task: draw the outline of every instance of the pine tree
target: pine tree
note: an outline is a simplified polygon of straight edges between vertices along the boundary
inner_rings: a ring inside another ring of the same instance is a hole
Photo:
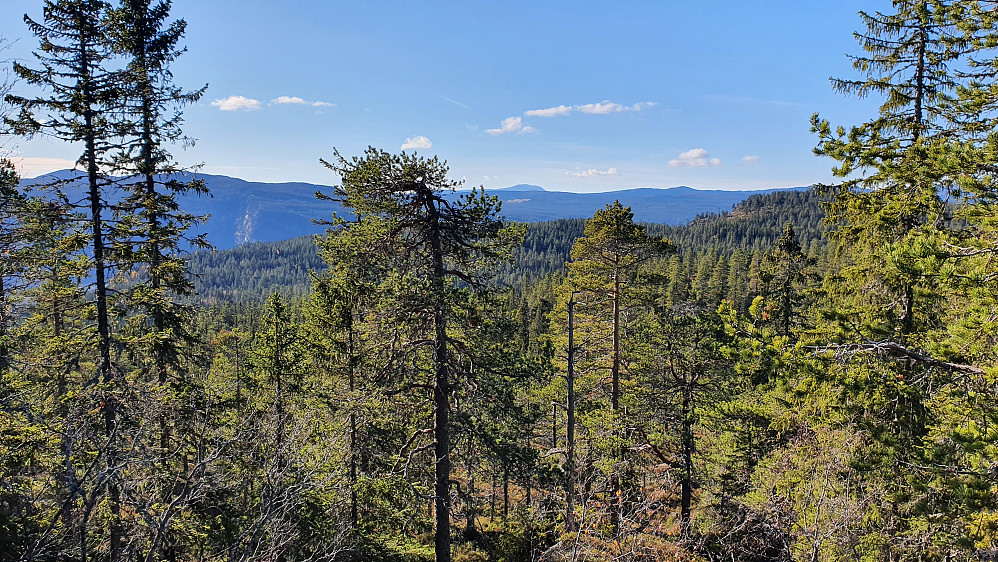
[[[639,267],[653,258],[667,254],[673,249],[669,240],[653,238],[647,234],[644,227],[635,223],[630,209],[617,201],[599,210],[585,222],[584,236],[576,240],[572,248],[568,276],[561,289],[561,296],[558,310],[565,310],[576,294],[581,294],[583,320],[576,319],[580,332],[574,336],[589,357],[598,358],[587,367],[594,373],[602,370],[609,371],[609,402],[605,411],[610,434],[607,438],[611,441],[610,463],[616,465],[621,461],[621,436],[618,429],[623,423],[621,404],[622,391],[621,386],[623,352],[622,343],[625,328],[621,313],[628,307],[628,289],[637,276]],[[619,531],[621,499],[620,466],[611,469],[608,504],[610,508],[611,528],[614,535]]]
[[[708,413],[736,394],[745,383],[732,373],[733,361],[727,348],[731,345],[731,337],[726,333],[721,317],[715,312],[700,305],[686,303],[672,309],[658,307],[637,326],[640,353],[636,360],[639,398],[635,407],[640,413],[642,436],[657,462],[667,464],[676,471],[680,490],[680,523],[682,536],[690,536],[695,485],[702,480],[703,471],[698,461],[703,458],[698,429],[705,424]]]
[[[499,201],[476,190],[452,203],[442,195],[459,185],[447,178],[447,167],[442,161],[403,154],[393,155],[370,147],[363,156],[348,160],[337,153],[333,162],[323,162],[342,177],[333,195],[356,220],[342,223],[340,228],[362,233],[363,250],[380,256],[388,269],[379,286],[382,312],[404,340],[399,341],[392,361],[394,368],[416,367],[415,374],[424,373],[428,380],[414,384],[432,390],[432,435],[436,561],[450,561],[452,404],[451,397],[459,376],[473,359],[470,349],[460,346],[454,332],[462,324],[454,308],[467,292],[481,289],[481,278],[488,266],[509,255],[511,244],[520,233],[497,217]]]
[[[324,221],[330,227],[326,236],[316,240],[322,258],[329,268],[320,275],[314,275],[313,289],[309,304],[309,325],[314,332],[311,338],[321,364],[337,375],[339,387],[344,389],[342,403],[348,419],[347,451],[348,461],[346,468],[349,486],[350,527],[355,539],[362,523],[359,493],[362,475],[361,462],[362,451],[370,444],[358,420],[363,419],[365,402],[372,397],[366,395],[370,385],[365,376],[365,313],[377,309],[375,304],[377,284],[384,273],[377,256],[364,251],[364,234],[360,228],[349,228],[345,220]]]

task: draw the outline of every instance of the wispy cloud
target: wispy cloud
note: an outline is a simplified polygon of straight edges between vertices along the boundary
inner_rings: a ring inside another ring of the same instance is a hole
[[[564,104],[547,108],[526,110],[522,115],[528,117],[552,117],[569,115],[574,112],[589,114],[606,114],[630,111],[638,111],[655,106],[656,102],[640,102],[629,105],[624,105],[605,100],[601,102],[569,106]],[[520,134],[536,132],[535,128],[523,124],[522,117],[515,116],[504,119],[499,128],[487,129],[485,132],[491,135],[498,135],[508,133],[515,133]]]
[[[576,178],[590,177],[603,176],[615,176],[619,173],[616,167],[611,167],[604,171],[593,169],[589,169],[584,171],[571,173],[572,176]]]
[[[745,163],[753,163],[760,162],[761,158],[757,155],[747,155],[742,157],[741,161]]]
[[[570,106],[566,105],[560,105],[553,107],[542,109],[535,109],[526,111],[524,115],[530,117],[551,117],[567,115],[573,112],[577,112],[587,114],[606,114],[630,111],[640,111],[658,105],[654,102],[640,102],[629,105],[624,105],[606,100],[600,102]]]
[[[492,129],[486,129],[485,132],[491,135],[496,135],[508,133],[515,133],[520,134],[536,132],[536,129],[530,126],[523,125],[522,118],[517,116],[504,119],[501,123],[500,128]]]
[[[239,110],[250,111],[261,109],[261,102],[258,100],[241,96],[230,96],[225,98],[216,100],[210,103],[212,106],[217,107],[222,111],[241,111]]]
[[[685,167],[714,167],[723,165],[719,158],[712,158],[706,150],[702,148],[696,148],[682,153],[675,159],[669,161],[668,165],[672,167],[684,168]]]
[[[639,102],[632,105],[623,105],[605,100],[601,102],[575,106],[576,110],[582,113],[591,114],[606,114],[630,111],[640,111],[644,109],[652,107],[657,104],[653,102]]]
[[[335,104],[323,101],[309,101],[297,96],[280,96],[269,101],[269,105],[304,105],[321,108],[335,107]]]
[[[56,171],[67,169],[73,169],[77,163],[71,160],[58,158],[28,157],[15,156],[10,157],[11,161],[20,175],[25,178],[29,178]]]
[[[572,107],[564,105],[560,105],[555,107],[543,109],[528,110],[523,114],[526,116],[551,117],[563,115],[567,115],[573,111]]]
[[[411,149],[428,149],[432,147],[432,142],[425,136],[420,135],[412,138],[407,138],[401,147],[402,150]]]
[[[800,108],[809,107],[809,104],[784,100],[764,99],[741,96],[719,95],[711,95],[704,96],[708,99],[730,103],[753,104],[769,105],[781,107],[793,107]]]
[[[443,99],[448,102],[457,106],[461,107],[465,109],[471,109],[471,107],[465,104],[448,97],[443,96]]]

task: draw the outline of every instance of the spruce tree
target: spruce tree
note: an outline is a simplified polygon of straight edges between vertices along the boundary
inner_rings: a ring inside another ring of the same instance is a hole
[[[994,168],[997,143],[993,131],[995,84],[992,71],[994,8],[990,3],[947,1],[895,2],[896,14],[864,16],[868,32],[859,36],[868,55],[854,59],[865,79],[834,82],[840,89],[861,95],[876,94],[884,97],[878,116],[847,131],[813,117],[813,130],[821,137],[815,152],[839,161],[833,171],[845,181],[822,189],[834,198],[827,207],[841,243],[839,256],[848,265],[824,284],[831,301],[823,314],[833,321],[817,336],[842,342],[813,348],[836,353],[839,358],[869,357],[862,362],[835,364],[827,372],[857,428],[870,438],[854,452],[871,492],[885,493],[882,534],[891,538],[883,547],[883,556],[952,557],[974,542],[956,539],[973,533],[972,513],[994,508],[980,494],[987,480],[976,452],[986,450],[995,442],[972,428],[991,423],[990,409],[969,398],[990,387],[981,365],[981,348],[993,349],[995,325],[982,315],[992,289],[984,289],[995,247],[989,224],[994,225]]]
[[[868,283],[865,302],[858,303],[854,320],[866,338],[892,337],[905,342],[915,331],[934,323],[936,314],[918,301],[933,289],[927,273],[918,268],[916,240],[922,228],[943,224],[947,219],[947,209],[941,194],[946,184],[943,170],[925,165],[932,144],[949,134],[944,101],[958,86],[951,67],[958,64],[960,53],[951,47],[952,27],[945,2],[934,0],[899,0],[894,3],[896,13],[860,13],[867,30],[855,34],[865,54],[852,57],[854,67],[863,76],[858,79],[831,79],[837,91],[861,97],[876,95],[884,97],[877,116],[858,126],[835,128],[816,114],[812,117],[812,130],[820,139],[814,153],[838,161],[833,173],[844,181],[833,185],[819,186],[819,191],[832,199],[826,204],[827,220],[836,227],[837,238],[858,250],[850,274],[860,283]]]
[[[812,280],[814,261],[805,255],[796,235],[793,225],[788,223],[784,229],[784,233],[765,256],[761,265],[761,276],[764,287],[763,293],[770,301],[766,316],[776,325],[779,335],[790,338],[793,329],[797,328],[800,323],[799,318],[803,304],[805,283]]]
[[[198,101],[205,88],[187,93],[173,83],[170,66],[184,51],[178,46],[187,24],[182,20],[170,21],[170,1],[122,0],[116,8],[109,10],[105,41],[125,65],[120,72],[119,115],[114,131],[121,144],[112,155],[112,167],[124,195],[115,207],[117,217],[114,233],[119,289],[123,296],[119,309],[124,325],[119,336],[130,359],[131,382],[148,390],[136,396],[145,401],[141,411],[150,418],[149,446],[143,453],[155,457],[138,462],[140,467],[155,459],[158,504],[175,505],[179,498],[173,496],[174,473],[185,468],[169,461],[174,452],[199,436],[190,434],[185,426],[189,423],[182,411],[184,403],[198,392],[187,373],[194,351],[193,310],[189,302],[195,288],[184,256],[189,250],[207,247],[205,240],[189,231],[204,219],[181,210],[177,198],[186,194],[207,194],[203,184],[177,165],[169,151],[172,146],[191,143],[182,133],[182,107]],[[170,555],[175,540],[163,525],[160,530],[148,529],[155,549]]]
[[[105,438],[103,449],[107,474],[108,536],[110,559],[115,562],[122,556],[122,543],[119,420],[121,383],[118,371],[112,361],[113,343],[108,298],[113,257],[106,197],[110,182],[106,174],[108,155],[117,145],[113,119],[120,106],[119,74],[109,69],[111,54],[105,38],[107,4],[99,0],[46,0],[43,9],[43,20],[38,22],[25,15],[25,23],[41,43],[35,56],[40,68],[33,69],[18,63],[14,66],[16,74],[27,83],[48,91],[47,95],[31,98],[8,95],[7,100],[20,109],[18,115],[9,121],[17,132],[23,134],[43,134],[65,141],[83,144],[83,152],[77,164],[85,170],[86,207],[88,212],[89,234],[88,252],[91,258],[94,281],[92,288],[97,332],[96,372],[102,391],[99,410],[103,419]]]
[[[115,53],[128,59],[122,74],[121,105],[125,118],[115,125],[124,144],[114,156],[114,171],[123,176],[126,195],[120,207],[125,215],[119,230],[122,269],[131,269],[141,265],[147,268],[144,281],[130,288],[131,306],[138,308],[137,314],[150,317],[156,334],[143,335],[152,341],[150,354],[159,371],[159,384],[165,384],[168,368],[177,368],[180,346],[185,338],[185,311],[177,299],[190,296],[193,288],[182,253],[185,241],[195,249],[208,246],[203,239],[188,232],[203,219],[179,210],[177,197],[189,193],[206,193],[202,180],[193,180],[180,169],[168,151],[170,145],[191,142],[182,134],[182,106],[197,102],[206,87],[187,93],[173,84],[169,65],[184,51],[177,46],[184,33],[185,20],[168,21],[171,5],[170,1],[123,0],[117,8],[110,12],[110,41]]]

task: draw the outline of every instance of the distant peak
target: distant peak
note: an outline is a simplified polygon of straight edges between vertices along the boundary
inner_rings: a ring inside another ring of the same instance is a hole
[[[516,191],[524,191],[522,192],[531,191],[546,191],[543,187],[535,185],[527,184],[517,184],[504,188],[498,188],[493,190]]]

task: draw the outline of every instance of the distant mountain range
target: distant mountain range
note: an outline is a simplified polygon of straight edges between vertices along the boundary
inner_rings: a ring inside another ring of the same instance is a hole
[[[198,174],[211,193],[211,197],[185,196],[180,203],[183,209],[196,214],[211,215],[210,220],[200,228],[217,248],[222,249],[253,241],[274,241],[323,232],[325,227],[311,223],[312,219],[328,219],[335,212],[340,210],[337,204],[315,198],[315,192],[332,193],[333,187],[299,182],[277,183],[251,182],[226,176]],[[681,224],[701,214],[728,210],[751,195],[779,190],[734,191],[698,190],[686,186],[664,189],[646,188],[596,193],[578,193],[547,191],[540,186],[520,184],[505,188],[487,190],[502,200],[502,214],[512,220],[527,222],[590,217],[597,210],[617,200],[632,207],[637,221],[673,224]],[[82,177],[79,171],[66,170],[22,181],[23,185],[44,184],[53,180]],[[461,196],[459,191],[451,197]]]

